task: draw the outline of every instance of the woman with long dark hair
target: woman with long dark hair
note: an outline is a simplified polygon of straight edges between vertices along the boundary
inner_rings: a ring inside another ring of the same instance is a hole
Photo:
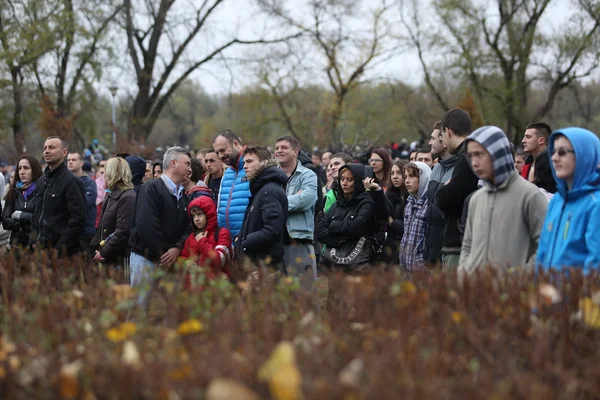
[[[389,210],[389,214],[387,222],[387,233],[383,248],[383,260],[395,263],[399,260],[399,247],[404,231],[404,218],[405,206],[407,202],[409,194],[404,183],[404,167],[408,164],[408,160],[397,160],[392,164],[391,173],[391,184],[386,194]]]
[[[35,197],[31,196],[36,188],[36,182],[43,174],[40,163],[35,157],[25,154],[18,160],[16,173],[5,199],[5,206],[2,212],[2,224],[5,230],[11,231],[11,235],[10,242],[11,246],[28,247],[31,243],[30,237],[32,217],[36,206],[35,201]]]
[[[373,169],[373,179],[385,192],[390,186],[390,174],[392,166],[392,159],[386,148],[380,147],[372,150],[371,155],[369,159],[369,164]]]

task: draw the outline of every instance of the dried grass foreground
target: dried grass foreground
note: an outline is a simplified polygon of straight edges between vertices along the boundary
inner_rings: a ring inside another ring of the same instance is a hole
[[[281,279],[272,287],[253,291],[242,285],[233,285],[224,280],[205,282],[202,290],[191,293],[182,289],[182,281],[177,275],[163,276],[160,293],[156,290],[148,318],[137,312],[135,294],[125,285],[118,285],[120,275],[104,269],[92,284],[83,284],[79,272],[86,264],[83,260],[59,261],[40,254],[24,256],[18,263],[8,255],[0,260],[1,307],[0,312],[0,391],[2,399],[132,399],[136,398],[163,399],[395,399],[452,398],[525,399],[598,398],[600,391],[600,277],[596,276],[533,275],[514,270],[502,275],[486,269],[459,285],[454,273],[440,273],[408,279],[393,271],[380,271],[368,277],[329,276],[329,285],[336,294],[327,311],[315,312],[310,297],[294,279]]]

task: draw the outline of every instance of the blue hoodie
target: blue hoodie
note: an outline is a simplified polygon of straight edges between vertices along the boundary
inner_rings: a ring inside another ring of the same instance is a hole
[[[551,155],[554,150],[554,143],[558,135],[564,135],[571,143],[575,152],[576,165],[572,187],[569,191],[566,182],[562,179],[557,178],[553,164],[552,171],[557,184],[558,191],[549,204],[547,214],[542,231],[537,255],[536,264],[546,269],[550,268],[575,267],[583,268],[585,274],[600,267],[600,171],[599,167],[600,159],[600,139],[590,131],[580,128],[566,128],[552,133],[549,142],[549,151]]]

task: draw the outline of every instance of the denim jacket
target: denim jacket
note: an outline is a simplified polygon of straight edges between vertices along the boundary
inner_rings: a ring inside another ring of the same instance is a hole
[[[287,229],[289,234],[292,239],[314,240],[314,220],[315,204],[317,200],[317,177],[315,173],[309,169],[302,166],[298,160],[296,169],[293,174],[288,180],[286,191],[288,202],[288,210]],[[301,189],[302,193],[298,193]]]

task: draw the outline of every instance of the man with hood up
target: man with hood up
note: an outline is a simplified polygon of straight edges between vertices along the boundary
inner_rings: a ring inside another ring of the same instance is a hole
[[[143,158],[136,156],[130,156],[132,155],[126,157],[126,160],[130,167],[132,175],[132,182],[134,186],[134,190],[136,194],[138,193],[140,188],[143,183],[143,181],[146,171],[146,162]]]
[[[235,246],[235,253],[238,258],[243,255],[247,256],[252,262],[258,263],[261,267],[265,264],[271,268],[285,273],[285,266],[283,266],[284,248],[284,238],[288,214],[288,201],[285,189],[288,179],[287,175],[272,162],[269,150],[261,146],[246,147],[244,155],[245,161],[244,166],[245,174],[248,178],[251,196]]]
[[[484,182],[484,186],[473,194],[468,205],[468,212],[459,264],[459,273],[469,273],[480,267],[490,266],[495,268],[522,267],[534,267],[535,256],[547,208],[547,201],[537,187],[519,176],[514,167],[514,160],[508,138],[500,128],[493,126],[483,126],[466,138],[466,156],[476,176]]]
[[[426,270],[424,259],[424,252],[425,229],[427,224],[428,206],[428,193],[427,189],[429,184],[431,170],[427,164],[420,162],[412,162],[404,167],[404,181],[409,195],[407,203],[405,207],[404,222],[404,233],[400,245],[400,266],[405,270],[410,272],[420,270]]]
[[[582,268],[585,274],[600,269],[600,172],[599,168],[600,158],[600,141],[595,134],[585,129],[572,127],[559,130],[552,134],[549,141],[549,151],[552,156],[552,170],[558,190],[550,202],[540,241],[536,263],[544,269],[570,267]]]

